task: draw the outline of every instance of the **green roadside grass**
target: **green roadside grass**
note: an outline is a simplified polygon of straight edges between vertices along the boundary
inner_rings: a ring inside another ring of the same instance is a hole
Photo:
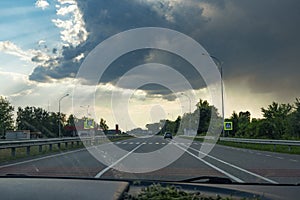
[[[273,152],[282,153],[292,154],[296,154],[300,155],[300,147],[298,146],[291,146],[289,150],[289,147],[286,145],[278,145],[274,146],[273,144],[258,144],[242,143],[223,141],[218,141],[218,143],[216,144],[222,145],[234,147],[239,148],[249,149],[256,150]]]
[[[16,156],[14,157],[11,156],[11,149],[0,149],[0,163],[17,160],[24,158],[33,158],[38,156],[56,153],[59,153],[78,149],[85,148],[85,145],[81,142],[79,142],[78,146],[76,142],[75,141],[72,147],[71,142],[69,142],[67,146],[63,143],[60,144],[60,149],[57,144],[53,144],[52,146],[52,150],[50,150],[49,145],[44,145],[42,146],[42,150],[43,151],[39,152],[39,146],[32,146],[30,149],[30,155],[28,156],[26,151],[26,147],[18,148],[16,148]],[[101,144],[109,142],[113,142],[123,140],[134,138],[131,136],[124,136],[126,137],[112,138],[108,140],[105,140],[96,144]]]
[[[135,138],[132,136],[129,135],[125,136],[116,138],[108,139],[112,142],[113,142],[125,140]]]
[[[78,146],[77,146],[75,142],[72,148],[71,144],[69,144],[67,146],[63,143],[62,142],[59,149],[57,145],[53,145],[52,147],[52,151],[50,151],[49,145],[43,145],[42,150],[43,151],[39,152],[39,147],[37,146],[32,146],[30,149],[30,154],[28,157],[26,151],[26,147],[18,148],[16,148],[16,156],[14,157],[11,156],[11,149],[1,149],[0,152],[0,162],[3,162],[17,160],[23,158],[31,157],[35,157],[41,155],[46,155],[46,154],[62,152],[78,149],[82,148],[84,147],[83,143],[80,142]]]
[[[185,136],[180,136],[181,138],[188,139],[196,141],[202,142],[205,140],[203,138],[199,138],[197,137],[193,138]]]
[[[224,141],[218,141],[217,144],[221,145],[247,149],[264,151],[281,153],[292,154],[296,154],[300,155],[300,146],[290,146],[290,148],[286,145],[278,145],[274,146],[274,144],[259,144],[243,143]],[[203,142],[203,138],[195,138],[192,140],[196,141]],[[193,138],[181,136],[183,137],[182,138],[188,139],[192,139]]]

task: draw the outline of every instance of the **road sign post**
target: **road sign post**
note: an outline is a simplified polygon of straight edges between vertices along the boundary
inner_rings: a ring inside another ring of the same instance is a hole
[[[231,121],[228,121],[224,122],[224,131],[228,131],[226,132],[230,133],[228,132],[233,130],[233,123]]]

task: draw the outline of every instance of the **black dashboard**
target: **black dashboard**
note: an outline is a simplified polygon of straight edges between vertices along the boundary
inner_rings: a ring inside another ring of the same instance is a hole
[[[134,195],[139,193],[144,188],[154,183],[153,181],[112,180],[73,178],[59,178],[37,177],[0,177],[0,191],[1,199],[28,199],[32,200],[39,199],[49,200],[58,199],[83,199],[87,200],[100,199],[123,199],[124,192],[125,193]],[[196,183],[168,182],[158,182],[163,186],[172,185],[188,192],[198,192],[208,197],[216,197],[216,195],[223,197],[230,197],[234,199],[251,199],[255,198],[262,199],[299,199],[300,191],[300,186],[294,185],[261,185],[243,184],[218,184]]]

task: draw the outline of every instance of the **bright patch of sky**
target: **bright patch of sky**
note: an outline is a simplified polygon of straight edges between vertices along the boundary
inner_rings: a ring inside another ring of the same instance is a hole
[[[41,106],[49,109],[51,102],[53,111],[57,110],[56,102],[58,98],[71,88],[64,87],[71,84],[71,80],[66,80],[62,83],[58,81],[50,84],[40,84],[33,81],[29,81],[28,77],[36,66],[41,64],[46,66],[47,61],[59,57],[62,49],[64,45],[77,45],[85,40],[87,36],[76,2],[72,1],[68,1],[54,0],[50,1],[40,0],[24,0],[4,1],[0,1],[0,30],[1,34],[0,43],[0,60],[1,58],[0,68],[0,95],[6,96],[10,100],[14,106],[26,106],[28,105]],[[83,32],[80,38],[76,37],[78,30]],[[37,96],[42,97],[37,99]],[[80,59],[79,57],[74,59]]]

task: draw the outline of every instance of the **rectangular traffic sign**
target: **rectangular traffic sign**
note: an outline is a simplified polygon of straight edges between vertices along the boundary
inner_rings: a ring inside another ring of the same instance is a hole
[[[228,121],[224,122],[224,130],[233,130],[233,123]]]

